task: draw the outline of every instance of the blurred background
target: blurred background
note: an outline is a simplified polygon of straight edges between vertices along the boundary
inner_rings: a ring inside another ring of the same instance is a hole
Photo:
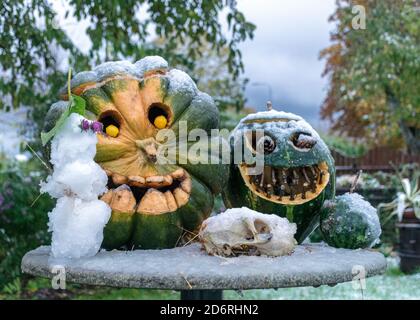
[[[193,0],[189,1],[141,0],[109,1],[89,0],[11,0],[0,2],[0,299],[97,298],[175,298],[176,293],[147,290],[113,289],[73,285],[65,292],[51,289],[48,280],[33,279],[20,274],[20,262],[24,253],[50,241],[47,229],[48,213],[55,204],[47,195],[39,195],[39,183],[48,174],[39,136],[45,115],[50,105],[57,100],[58,91],[63,87],[70,67],[76,72],[87,70],[105,61],[116,60],[135,61],[147,55],[161,55],[171,66],[187,71],[200,87],[214,98],[221,113],[221,127],[232,129],[245,114],[265,109],[266,101],[271,100],[275,109],[296,113],[304,117],[322,136],[331,149],[337,165],[337,194],[348,192],[358,170],[363,170],[356,190],[378,208],[383,230],[382,243],[376,248],[389,257],[390,267],[386,275],[369,279],[366,293],[354,291],[349,283],[332,288],[301,288],[276,291],[264,290],[244,292],[243,298],[299,299],[420,298],[420,274],[413,273],[420,262],[420,239],[417,245],[401,242],[401,229],[398,210],[418,210],[420,193],[418,188],[420,149],[420,2],[413,0],[316,0],[264,0]],[[414,255],[409,275],[401,272],[399,261],[404,254]],[[238,292],[227,292],[229,298],[242,298]],[[321,235],[315,231],[311,241],[322,241]],[[220,198],[214,211],[224,210]],[[409,222],[417,224],[420,231],[420,219],[415,218]],[[419,237],[418,232],[408,237]]]

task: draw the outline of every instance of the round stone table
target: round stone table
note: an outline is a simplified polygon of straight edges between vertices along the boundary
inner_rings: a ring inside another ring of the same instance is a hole
[[[95,257],[76,259],[54,259],[49,256],[50,247],[44,246],[27,253],[22,260],[22,272],[37,276],[51,278],[60,272],[64,272],[66,281],[77,283],[118,287],[181,290],[181,299],[222,299],[222,289],[235,289],[239,290],[329,285],[350,281],[357,277],[369,277],[383,273],[386,268],[386,260],[382,254],[369,250],[357,250],[337,249],[321,244],[300,244],[291,255],[279,257],[251,256],[243,256],[228,258],[207,255],[205,251],[201,250],[199,244],[195,243],[184,247],[163,250],[101,251]]]

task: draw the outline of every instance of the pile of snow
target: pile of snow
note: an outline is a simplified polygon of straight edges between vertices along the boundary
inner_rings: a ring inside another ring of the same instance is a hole
[[[297,230],[296,223],[291,223],[286,219],[273,214],[265,214],[250,209],[246,207],[229,209],[222,213],[209,218],[204,221],[199,232],[199,237],[205,249],[208,253],[213,255],[230,256],[240,254],[278,256],[286,255],[291,253],[297,244],[294,236]]]
[[[53,172],[46,181],[41,183],[41,192],[47,192],[53,197],[58,199],[56,206],[49,214],[49,229],[52,233],[52,255],[57,258],[76,258],[92,256],[97,253],[103,240],[103,229],[111,216],[111,209],[105,202],[98,200],[98,196],[106,192],[107,174],[93,161],[96,151],[97,138],[95,133],[91,131],[82,131],[80,125],[84,118],[77,114],[73,113],[53,139],[51,145],[51,162],[54,168]]]

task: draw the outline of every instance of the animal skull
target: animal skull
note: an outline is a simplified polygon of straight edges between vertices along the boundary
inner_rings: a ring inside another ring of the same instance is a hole
[[[296,230],[296,224],[290,222],[286,219],[273,214],[265,214],[254,211],[245,207],[229,209],[218,215],[209,218],[204,221],[199,232],[199,238],[205,249],[210,255],[233,256],[238,254],[257,255],[279,256],[291,253],[297,243],[294,237]]]

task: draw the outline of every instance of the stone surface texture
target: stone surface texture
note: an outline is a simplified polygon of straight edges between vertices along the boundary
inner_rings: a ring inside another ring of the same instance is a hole
[[[187,246],[166,250],[101,251],[94,257],[69,260],[58,260],[50,257],[50,247],[43,246],[27,253],[22,260],[22,271],[31,275],[50,278],[56,275],[52,271],[63,270],[57,267],[64,267],[67,282],[120,287],[166,289],[178,290],[199,289],[240,289],[274,288],[306,286],[334,285],[341,282],[351,281],[360,270],[364,267],[366,278],[383,273],[386,268],[386,260],[382,254],[369,250],[360,250],[337,249],[321,244],[305,244],[297,246],[291,255],[279,257],[253,256],[243,256],[227,258],[216,256],[210,256],[202,250],[200,244],[196,243]]]

